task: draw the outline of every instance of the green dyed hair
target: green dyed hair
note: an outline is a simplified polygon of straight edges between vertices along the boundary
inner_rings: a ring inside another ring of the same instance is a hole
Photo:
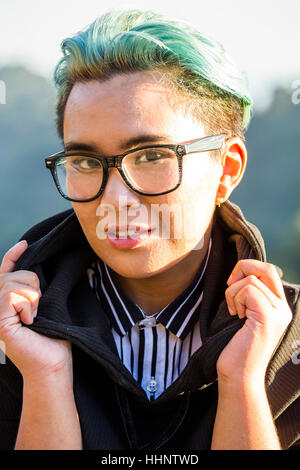
[[[56,119],[58,135],[63,139],[63,126],[64,112],[68,97],[75,83],[93,80],[105,81],[117,74],[144,71],[160,71],[177,92],[181,93],[181,104],[203,122],[204,126],[208,132],[226,132],[244,139],[244,131],[250,122],[252,101],[249,93],[247,78],[227,55],[224,49],[220,44],[201,33],[189,23],[149,10],[145,11],[136,9],[118,10],[113,9],[106,12],[85,29],[72,37],[66,38],[61,45],[63,55],[54,70],[54,80],[57,88]]]

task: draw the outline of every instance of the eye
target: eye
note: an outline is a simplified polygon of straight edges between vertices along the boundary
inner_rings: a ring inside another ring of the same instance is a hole
[[[70,157],[68,163],[74,168],[79,171],[88,171],[97,170],[101,168],[101,164],[97,159],[89,157],[81,156],[73,156],[75,157]]]
[[[166,149],[158,150],[160,149],[145,149],[143,150],[142,150],[138,153],[133,155],[135,159],[135,164],[137,165],[141,164],[152,163],[153,164],[158,163],[166,158],[170,158],[172,156],[172,152],[170,150]]]

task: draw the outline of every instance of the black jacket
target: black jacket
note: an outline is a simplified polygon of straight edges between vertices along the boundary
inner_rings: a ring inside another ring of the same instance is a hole
[[[264,243],[260,233],[255,226],[246,221],[239,207],[228,201],[216,210],[212,234],[213,240],[212,250],[205,274],[204,295],[200,313],[202,345],[194,354],[189,363],[174,383],[154,402],[149,402],[143,389],[136,382],[119,358],[107,319],[98,300],[89,285],[86,270],[96,255],[89,245],[73,210],[68,210],[41,222],[33,227],[20,238],[28,240],[29,246],[17,263],[15,270],[23,269],[33,271],[39,276],[42,294],[40,299],[37,318],[29,328],[51,337],[67,339],[72,342],[74,377],[74,393],[81,425],[84,449],[121,450],[129,449],[166,452],[173,450],[181,451],[210,449],[218,395],[216,369],[216,362],[220,353],[231,338],[245,321],[229,315],[224,295],[227,279],[238,259],[251,258],[266,261]],[[267,394],[283,448],[295,448],[300,442],[300,367],[295,360],[295,341],[300,339],[300,313],[299,286],[283,282],[286,296],[293,313],[293,319],[271,360],[266,375]],[[0,449],[12,449],[15,443],[22,405],[22,376],[7,357],[6,364],[0,365]]]

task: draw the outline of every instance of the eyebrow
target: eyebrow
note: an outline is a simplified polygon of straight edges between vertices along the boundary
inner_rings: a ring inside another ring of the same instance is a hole
[[[130,149],[133,147],[139,146],[148,143],[156,143],[159,141],[170,141],[174,139],[169,135],[151,135],[146,134],[137,136],[136,136],[125,141],[120,144],[120,149],[125,151]],[[64,144],[64,148],[65,152],[74,151],[80,151],[78,150],[96,153],[99,152],[100,149],[96,146],[82,142],[71,141]]]

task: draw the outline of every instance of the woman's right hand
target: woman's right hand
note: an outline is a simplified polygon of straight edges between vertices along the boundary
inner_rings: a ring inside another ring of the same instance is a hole
[[[24,378],[36,379],[45,378],[55,372],[62,371],[72,377],[72,360],[71,347],[69,341],[53,339],[35,332],[23,325],[29,325],[33,323],[41,295],[39,279],[36,273],[24,270],[14,271],[15,263],[28,247],[27,241],[23,240],[7,251],[0,266],[0,341],[4,346],[6,355],[17,367]]]

